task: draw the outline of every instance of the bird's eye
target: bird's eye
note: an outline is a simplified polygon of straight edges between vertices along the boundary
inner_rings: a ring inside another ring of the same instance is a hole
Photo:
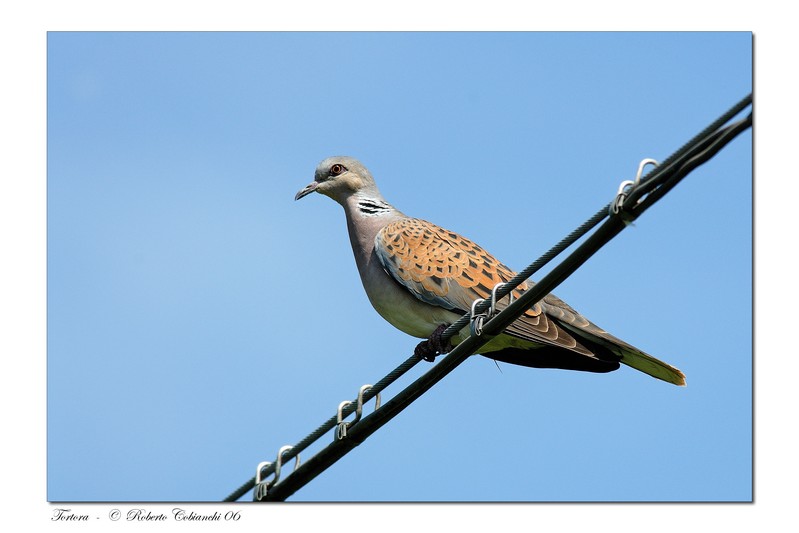
[[[343,173],[346,169],[343,165],[339,164],[335,164],[331,166],[330,170],[330,174],[333,176],[337,176]]]

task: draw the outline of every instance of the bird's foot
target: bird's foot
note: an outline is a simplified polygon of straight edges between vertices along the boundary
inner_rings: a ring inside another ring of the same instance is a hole
[[[422,358],[426,361],[433,362],[438,354],[448,353],[453,347],[449,341],[444,342],[442,338],[442,333],[450,326],[447,324],[440,324],[434,331],[428,339],[419,343],[414,350],[415,355]]]

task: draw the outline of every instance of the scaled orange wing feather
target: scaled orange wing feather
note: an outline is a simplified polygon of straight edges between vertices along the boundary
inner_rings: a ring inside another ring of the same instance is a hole
[[[492,288],[497,284],[511,280],[516,274],[477,244],[460,235],[421,219],[403,219],[387,225],[379,232],[375,240],[375,251],[385,270],[398,282],[404,286],[422,301],[461,313],[469,312],[473,300],[490,298]],[[504,331],[508,335],[534,342],[563,347],[587,355],[592,355],[591,351],[582,346],[565,330],[559,326],[546,315],[541,304],[536,304]],[[525,281],[514,292],[517,297],[530,286]],[[500,309],[505,307],[507,299],[497,304]]]

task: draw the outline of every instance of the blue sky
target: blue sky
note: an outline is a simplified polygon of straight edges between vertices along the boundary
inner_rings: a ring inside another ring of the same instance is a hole
[[[312,179],[316,164],[328,155],[351,154],[369,166],[386,198],[404,212],[468,235],[514,268],[521,269],[605,204],[645,157],[663,159],[752,90],[752,34],[746,33],[110,33],[49,33],[47,51],[47,498],[74,501],[219,501],[253,475],[257,464],[313,431],[364,383],[374,383],[407,357],[417,342],[384,322],[369,305],[357,275],[340,206],[317,194],[295,203],[293,194]],[[687,373],[687,388],[673,387],[627,368],[605,375],[521,368],[472,357],[388,425],[292,497],[291,501],[749,501],[752,495],[752,134],[747,131],[689,177],[554,292],[594,322]],[[426,369],[421,365],[384,394],[384,401]],[[329,439],[302,454],[307,458]]]

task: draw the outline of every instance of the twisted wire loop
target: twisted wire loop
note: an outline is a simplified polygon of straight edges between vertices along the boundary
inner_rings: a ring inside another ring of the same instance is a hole
[[[511,287],[506,294],[508,297],[508,305],[512,304],[515,299],[512,291],[515,286],[511,286],[511,283],[499,282],[492,288],[490,300],[480,299],[476,299],[472,302],[469,315],[470,319],[470,331],[472,335],[478,337],[482,336],[484,325],[500,311],[497,308],[497,302],[503,297],[498,297],[498,292],[508,287]],[[481,312],[477,311],[478,307],[485,304],[486,301],[490,304]]]
[[[632,223],[633,217],[623,209],[625,202],[630,194],[640,186],[644,168],[648,165],[658,166],[659,164],[656,160],[649,158],[645,158],[639,164],[637,172],[634,180],[628,180],[622,181],[614,198],[609,207],[608,212],[609,216],[619,216],[628,225]]]
[[[353,424],[359,420],[362,414],[363,410],[363,405],[365,401],[364,394],[365,396],[366,392],[373,388],[373,385],[369,384],[365,384],[359,389],[359,393],[357,398],[356,411],[356,419],[351,423]],[[375,405],[374,409],[375,411],[380,408],[381,402],[381,397],[380,392],[377,392],[375,396]]]
[[[501,282],[495,285],[492,290],[491,293],[490,305],[488,311],[489,319],[498,313],[497,307],[497,303],[500,298],[499,298],[497,293],[501,290],[510,285],[509,283]],[[515,298],[511,288],[507,291],[508,301],[508,305],[512,304]]]
[[[334,437],[334,441],[340,440],[344,439],[347,435],[347,431],[350,424],[344,421],[343,420],[343,408],[353,403],[350,401],[342,401],[339,405],[337,411],[337,422],[336,429]]]
[[[374,387],[370,384],[366,384],[360,387],[356,402],[355,417],[352,421],[348,422],[344,421],[344,409],[353,402],[349,401],[342,401],[338,406],[336,418],[336,428],[334,436],[334,441],[342,440],[347,437],[347,433],[348,429],[357,423],[361,419],[363,412],[364,396],[366,392]],[[375,411],[380,408],[381,402],[380,391],[375,396]]]
[[[253,501],[262,501],[267,496],[268,490],[273,483],[270,483],[262,480],[262,471],[273,463],[268,461],[264,461],[259,463],[256,470],[255,485],[253,496]]]
[[[472,335],[478,337],[482,336],[483,325],[488,315],[486,311],[478,313],[476,309],[479,304],[486,302],[486,300],[478,298],[472,302],[469,315],[470,317],[470,330]]]
[[[280,478],[283,461],[283,457],[284,453],[292,450],[293,446],[285,445],[279,449],[275,462],[264,461],[258,464],[255,479],[255,487],[253,497],[253,501],[262,501],[265,499],[272,487],[276,485]],[[264,471],[274,463],[274,477],[271,481],[267,481],[262,478]],[[296,471],[301,461],[299,453],[295,457],[295,462],[293,471]]]

